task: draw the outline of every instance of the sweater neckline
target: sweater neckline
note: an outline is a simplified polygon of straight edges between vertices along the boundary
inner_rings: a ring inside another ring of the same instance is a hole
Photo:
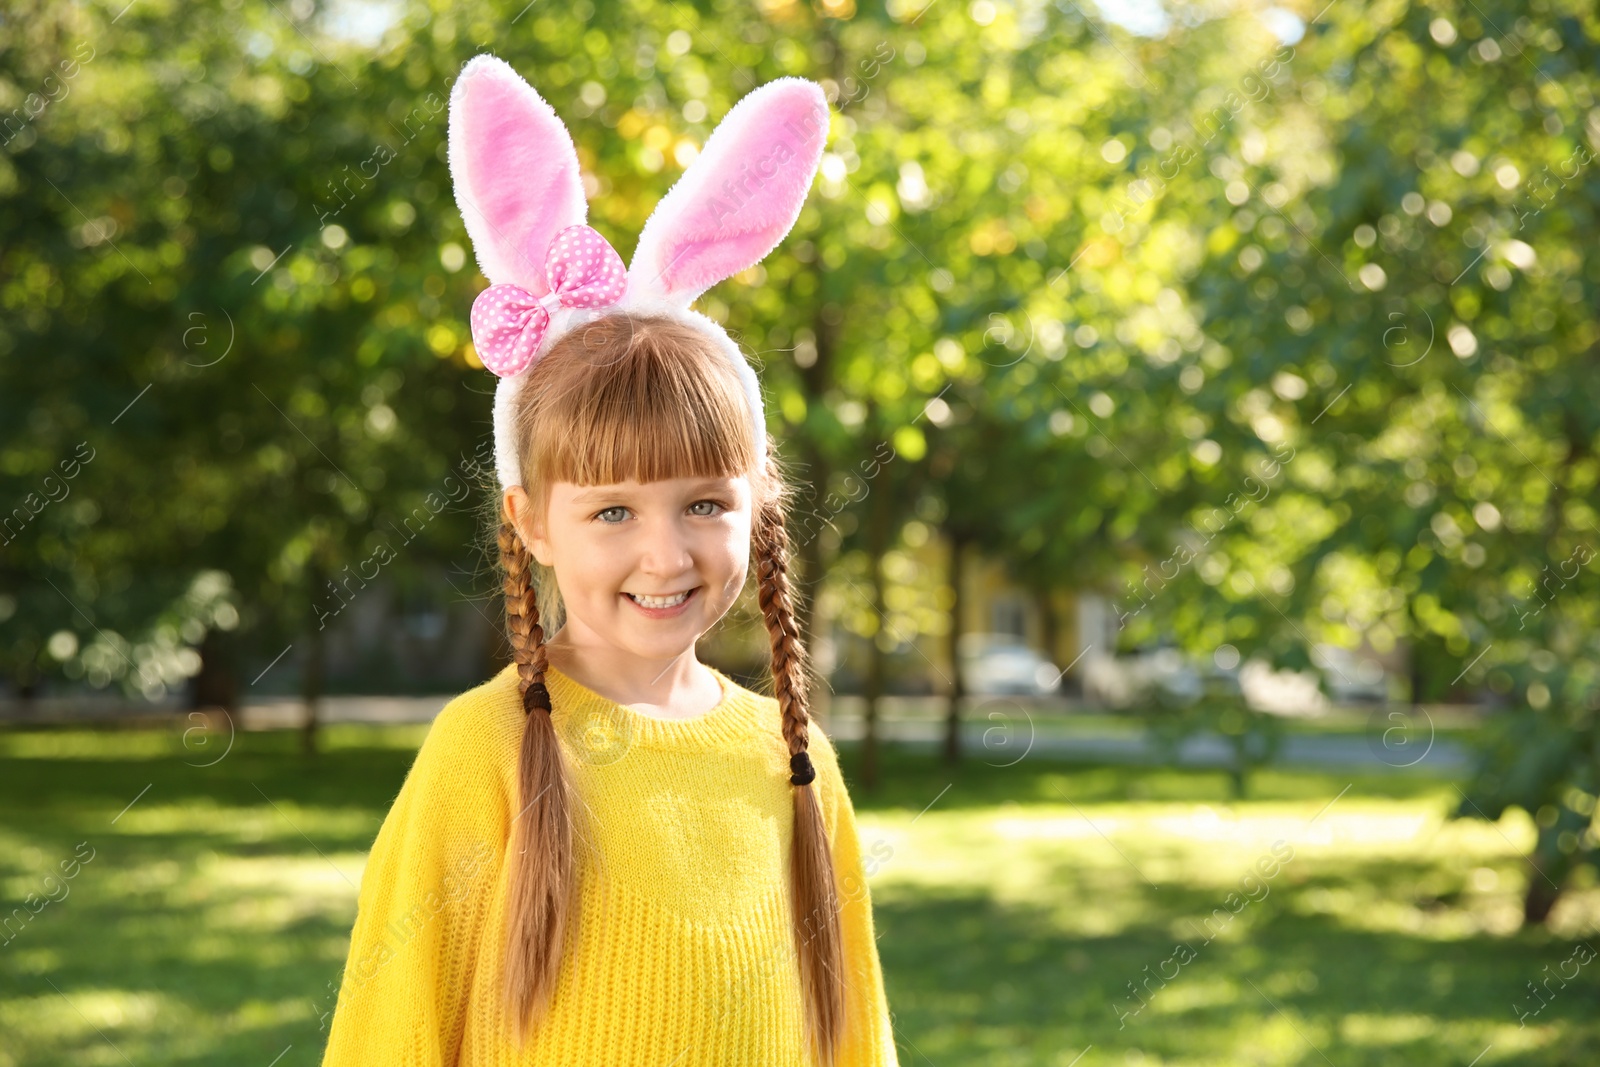
[[[601,695],[549,664],[544,675],[553,700],[553,719],[559,731],[581,752],[603,762],[625,751],[630,745],[715,747],[748,734],[754,724],[743,689],[716,668],[707,665],[723,691],[720,701],[706,712],[692,718],[668,719],[648,715]]]

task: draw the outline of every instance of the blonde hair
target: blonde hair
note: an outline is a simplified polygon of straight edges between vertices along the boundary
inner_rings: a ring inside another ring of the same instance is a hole
[[[544,514],[554,480],[586,485],[679,478],[752,476],[752,541],[760,609],[770,638],[773,688],[790,757],[808,751],[808,661],[795,616],[784,515],[789,489],[770,437],[765,470],[755,471],[758,455],[745,396],[735,370],[700,329],[667,316],[606,315],[559,338],[532,369],[518,394],[513,422],[524,489],[538,514]],[[564,612],[552,573],[533,558],[502,505],[497,535],[510,640],[526,717],[518,766],[520,800],[510,842],[508,948],[505,993],[520,1042],[548,1009],[557,981],[576,880],[574,795],[548,706],[544,677],[549,665],[542,616],[558,625]],[[832,1064],[844,1022],[842,944],[832,858],[819,798],[812,784],[795,786],[790,889],[808,1037],[817,1060]]]

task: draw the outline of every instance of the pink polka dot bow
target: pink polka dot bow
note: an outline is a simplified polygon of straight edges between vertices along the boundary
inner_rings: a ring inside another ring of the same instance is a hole
[[[494,284],[480,293],[473,303],[470,322],[474,345],[484,367],[505,378],[521,372],[531,364],[550,326],[551,314],[559,306],[574,308],[596,308],[616,303],[626,290],[626,269],[622,259],[597,231],[585,225],[572,225],[558,232],[545,257],[545,274],[552,291],[541,298],[513,283]]]

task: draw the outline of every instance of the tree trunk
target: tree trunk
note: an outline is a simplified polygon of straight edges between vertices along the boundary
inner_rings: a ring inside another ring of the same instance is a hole
[[[1040,586],[1035,593],[1035,599],[1041,622],[1041,636],[1044,658],[1053,663],[1057,661],[1059,636],[1059,620],[1057,615],[1053,589],[1048,586]]]
[[[1571,857],[1560,849],[1560,838],[1563,831],[1578,834],[1587,830],[1590,820],[1561,805],[1555,823],[1549,827],[1539,827],[1536,844],[1530,859],[1530,869],[1524,903],[1524,925],[1543,925],[1561,896],[1562,888],[1573,865]],[[1547,505],[1545,542],[1551,544],[1560,531],[1569,480],[1575,463],[1589,454],[1585,436],[1570,410],[1565,416],[1567,451]]]
[[[1573,842],[1588,830],[1592,817],[1579,814],[1563,803],[1557,806],[1557,817],[1550,827],[1540,826],[1534,848],[1529,859],[1528,885],[1524,901],[1524,923],[1530,925],[1543,925],[1562,894],[1565,886],[1578,862]],[[1562,848],[1561,841],[1564,836],[1570,837],[1567,849]]]
[[[1248,733],[1235,739],[1233,746],[1233,762],[1229,769],[1230,789],[1231,798],[1236,801],[1243,801],[1247,795],[1247,776],[1249,768]]]
[[[302,728],[302,751],[308,756],[316,754],[317,749],[319,725],[319,707],[323,684],[325,646],[323,625],[320,621],[310,630],[301,675],[301,694],[304,706],[304,716]],[[307,571],[314,597],[319,594],[324,584],[323,569],[314,552]]]
[[[198,651],[201,661],[200,671],[192,678],[189,696],[189,708],[194,709],[219,708],[231,714],[237,710],[239,699],[239,679],[233,653],[233,642],[227,634],[214,628],[209,628],[202,639]]]
[[[867,672],[864,680],[862,738],[862,780],[864,789],[871,791],[877,789],[879,768],[877,728],[879,701],[884,685],[884,654],[880,646],[881,626],[880,621],[880,632],[874,634],[869,642]],[[878,582],[876,576],[878,568],[874,561],[874,582],[875,594]],[[875,595],[875,608],[882,607]]]
[[[830,622],[816,611],[827,570],[820,537],[832,519],[824,507],[831,470],[828,460],[811,432],[802,432],[800,446],[809,492],[799,493],[801,518],[797,525],[799,575],[794,587],[798,590],[796,621],[808,650],[816,650],[819,635],[825,632]],[[832,383],[832,371],[837,349],[838,326],[822,314],[827,302],[823,296],[812,313],[810,327],[816,354],[810,365],[797,368],[808,411],[824,402]],[[832,713],[832,691],[828,678],[817,675],[812,709],[826,732]],[[825,294],[825,273],[814,257],[812,267],[816,274],[818,294]]]
[[[1536,926],[1544,924],[1560,895],[1559,888],[1550,885],[1536,870],[1530,870],[1529,881],[1524,903],[1524,924]]]
[[[1425,653],[1420,621],[1416,616],[1414,600],[1408,598],[1407,611],[1411,632],[1408,649],[1408,676],[1410,692],[1410,703],[1414,709],[1424,703],[1426,694],[1426,674],[1424,664]]]
[[[1564,870],[1564,857],[1559,848],[1559,835],[1562,828],[1559,820],[1555,826],[1539,828],[1536,844],[1529,861],[1528,885],[1524,902],[1524,925],[1543,925],[1560,897]]]
[[[943,755],[946,763],[954,765],[961,761],[961,711],[965,696],[965,685],[959,648],[962,632],[965,541],[958,531],[948,530],[947,534],[950,548],[949,579],[952,590],[949,629],[949,653],[952,673],[947,707],[945,744]]]
[[[36,700],[40,693],[42,682],[41,676],[36,666],[40,647],[25,637],[19,642],[20,647],[13,676],[13,683],[16,690],[19,706],[19,713],[26,717],[34,713]]]
[[[877,621],[877,630],[870,641],[863,724],[863,784],[868,789],[877,789],[879,778],[878,704],[885,688],[886,661],[883,643],[889,627],[886,597],[886,579],[883,562],[889,547],[892,524],[892,491],[893,473],[886,468],[880,472],[878,483],[869,489],[867,545],[874,616]],[[867,425],[875,425],[877,420],[869,418]]]

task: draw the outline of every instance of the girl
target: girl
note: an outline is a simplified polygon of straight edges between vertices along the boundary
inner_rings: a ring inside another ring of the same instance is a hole
[[[784,77],[740,100],[647,222],[630,269],[590,227],[575,149],[558,116],[508,65],[485,55],[468,62],[452,92],[448,151],[457,200],[488,287],[470,315],[477,354],[499,378],[494,407],[496,466],[503,493],[498,539],[514,663],[449,704],[437,718],[370,852],[324,1065],[368,1065],[890,1065],[897,1064],[854,814],[831,743],[807,718],[807,662],[793,616],[783,512],[788,490],[766,431],[758,381],[731,338],[688,305],[710,285],[757,264],[793,226],[820,161],[829,109],[816,84]],[[695,658],[695,642],[729,610],[743,588],[753,556],[772,653],[774,697],[755,694]]]

